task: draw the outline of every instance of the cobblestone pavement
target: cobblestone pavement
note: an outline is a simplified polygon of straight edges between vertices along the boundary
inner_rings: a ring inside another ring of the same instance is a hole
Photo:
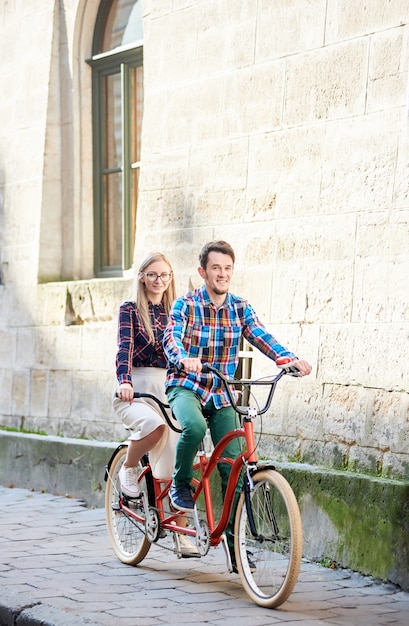
[[[102,509],[87,509],[77,500],[19,489],[0,488],[0,625],[80,626],[84,624],[115,626],[160,626],[164,624],[235,626],[284,624],[288,626],[358,625],[383,626],[389,625],[404,626],[409,625],[409,595],[398,588],[348,571],[327,569],[315,564],[303,563],[298,583],[290,599],[277,610],[263,609],[253,604],[242,588],[238,576],[227,572],[222,547],[213,548],[204,559],[179,559],[172,553],[154,545],[141,565],[137,568],[124,565],[115,557],[109,543]]]

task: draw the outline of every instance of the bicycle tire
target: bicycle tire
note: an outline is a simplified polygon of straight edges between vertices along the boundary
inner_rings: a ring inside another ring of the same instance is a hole
[[[110,542],[115,553],[119,560],[126,564],[135,566],[143,560],[149,551],[151,544],[146,536],[145,524],[137,521],[119,507],[120,489],[118,474],[126,457],[127,447],[120,448],[113,459],[107,475],[105,498],[105,513],[107,529]],[[133,501],[136,507],[140,516],[145,517],[143,509],[143,499]],[[146,491],[146,478],[144,477],[140,483],[141,491]],[[138,470],[142,471],[141,463]]]
[[[255,490],[250,492],[251,509],[259,539],[255,538],[251,532],[245,498],[244,489],[239,499],[235,519],[234,544],[238,572],[244,589],[254,602],[263,608],[276,608],[285,602],[293,590],[298,578],[302,555],[302,525],[298,504],[290,485],[283,476],[273,469],[257,471],[252,477]]]

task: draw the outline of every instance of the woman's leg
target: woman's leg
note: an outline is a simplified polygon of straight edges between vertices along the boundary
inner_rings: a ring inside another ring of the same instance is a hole
[[[153,432],[141,439],[137,440],[129,440],[127,455],[124,464],[125,467],[136,467],[143,456],[145,454],[158,444],[165,432],[166,426],[163,424],[156,428]]]

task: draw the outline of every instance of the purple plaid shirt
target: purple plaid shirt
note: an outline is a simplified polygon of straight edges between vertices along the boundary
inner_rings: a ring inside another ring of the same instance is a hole
[[[150,343],[145,329],[134,302],[124,302],[119,310],[117,340],[118,348],[116,359],[116,369],[118,384],[127,382],[132,384],[132,367],[155,367],[166,368],[166,361],[162,344],[163,336],[167,321],[167,316],[163,304],[154,305],[149,302],[149,311],[156,343]]]
[[[269,333],[258,319],[254,310],[246,300],[228,293],[224,304],[219,309],[212,303],[204,285],[202,287],[179,298],[173,304],[164,336],[164,349],[170,365],[167,374],[166,387],[181,385],[196,392],[204,406],[212,397],[217,408],[231,404],[218,378],[210,373],[198,376],[180,371],[175,367],[181,359],[198,357],[204,363],[208,363],[219,369],[228,378],[233,378],[239,361],[240,340],[242,336],[263,353],[274,361],[280,356],[296,357],[283,346]]]

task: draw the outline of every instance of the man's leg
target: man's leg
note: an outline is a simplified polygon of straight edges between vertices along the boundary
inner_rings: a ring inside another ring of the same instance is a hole
[[[175,470],[173,476],[173,482],[170,493],[170,497],[173,505],[180,510],[192,509],[194,504],[191,496],[190,487],[193,476],[193,463],[198,447],[206,432],[207,425],[203,416],[201,403],[197,395],[191,390],[181,387],[170,387],[167,392],[168,401],[173,413],[183,429],[179,439],[176,450]]]

